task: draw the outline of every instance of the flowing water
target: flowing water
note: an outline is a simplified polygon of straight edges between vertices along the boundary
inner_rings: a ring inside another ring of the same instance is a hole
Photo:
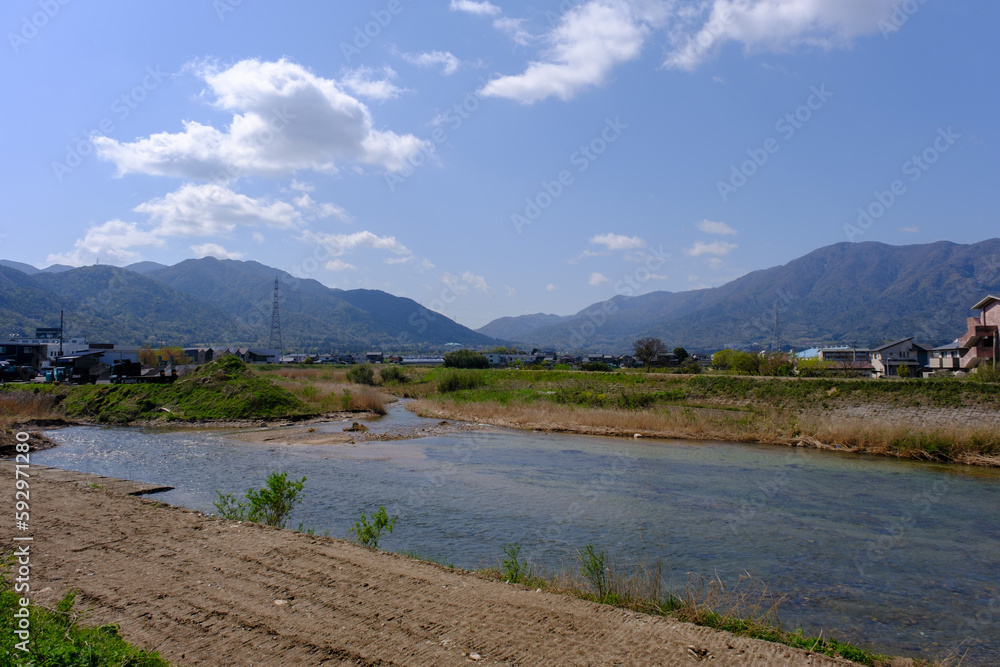
[[[322,446],[273,446],[230,440],[223,431],[74,427],[46,434],[63,446],[33,455],[31,462],[177,487],[156,499],[211,513],[216,490],[238,493],[261,486],[272,469],[307,477],[304,500],[292,521],[342,538],[359,515],[382,506],[399,517],[394,534],[383,536],[382,546],[469,568],[497,565],[504,543],[517,542],[536,566],[575,568],[575,551],[589,543],[628,558],[662,559],[667,583],[683,589],[691,573],[732,583],[747,572],[787,598],[779,612],[784,627],[844,640],[886,653],[940,659],[959,646],[971,649],[963,665],[1000,665],[1000,471],[776,447],[714,442],[641,439],[632,440],[488,429],[410,440]],[[396,405],[387,417],[368,423],[374,432],[432,424]],[[341,431],[344,422],[317,425],[318,431]]]

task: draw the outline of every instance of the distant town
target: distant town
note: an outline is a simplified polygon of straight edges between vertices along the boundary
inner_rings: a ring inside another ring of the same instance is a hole
[[[695,373],[711,368],[749,375],[813,375],[880,378],[916,378],[967,374],[985,366],[995,367],[1000,355],[1000,297],[988,295],[972,306],[980,315],[968,318],[965,332],[948,345],[932,346],[908,337],[875,347],[843,346],[816,347],[800,351],[723,350],[710,354],[689,354],[684,347],[669,348],[656,338],[637,339],[634,354],[619,355],[606,353],[568,354],[552,349],[521,350],[515,347],[500,347],[479,351],[489,368],[569,368],[596,370],[644,367]],[[142,347],[90,341],[81,336],[64,337],[62,327],[36,329],[33,339],[12,335],[0,348],[0,382],[62,381],[79,384],[103,382],[118,383],[171,381],[183,368],[206,363],[230,354],[249,364],[364,364],[445,365],[448,353],[471,348],[457,343],[446,344],[441,355],[407,356],[379,350],[363,353],[321,353],[286,352],[277,347],[264,348],[230,345],[195,347]]]

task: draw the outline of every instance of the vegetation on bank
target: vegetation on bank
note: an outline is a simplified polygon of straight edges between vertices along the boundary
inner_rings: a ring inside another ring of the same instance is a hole
[[[734,586],[727,586],[717,576],[710,580],[692,575],[683,591],[669,591],[664,586],[662,560],[628,560],[619,553],[610,553],[589,544],[576,552],[577,568],[554,575],[539,574],[520,554],[522,548],[517,543],[504,545],[499,568],[482,571],[488,577],[531,588],[569,595],[642,613],[668,617],[746,637],[777,643],[832,657],[842,657],[864,665],[879,666],[891,664],[891,657],[870,652],[832,638],[805,636],[800,629],[793,632],[783,629],[777,614],[782,599],[773,596],[762,581],[743,575]]]
[[[27,642],[28,652],[15,647],[22,641],[14,632],[18,627],[19,620],[13,615],[19,612],[21,595],[14,590],[11,578],[11,569],[14,559],[8,554],[0,565],[0,655],[6,655],[10,665],[44,665],[48,667],[109,666],[148,667],[168,667],[168,663],[156,653],[135,648],[122,639],[117,625],[111,624],[94,627],[85,627],[76,623],[83,613],[74,610],[75,592],[71,591],[53,608],[31,603],[27,608],[30,638]]]

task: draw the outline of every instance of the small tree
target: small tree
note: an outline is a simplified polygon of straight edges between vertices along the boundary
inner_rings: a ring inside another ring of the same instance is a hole
[[[147,345],[140,348],[138,352],[138,362],[145,366],[154,366],[158,365],[158,359],[156,354],[150,346]]]
[[[374,548],[379,548],[379,542],[381,534],[383,530],[392,533],[396,521],[398,517],[389,518],[387,514],[384,506],[380,506],[380,510],[372,516],[370,521],[362,511],[360,519],[350,530],[350,533],[354,535],[357,542],[364,546],[370,546]]]
[[[666,350],[666,346],[660,339],[651,337],[644,337],[634,341],[633,348],[635,357],[646,365],[646,371],[650,370],[652,361],[659,355]]]
[[[904,364],[899,366],[897,371],[898,377],[905,379],[911,376],[910,366]]]
[[[690,356],[686,349],[682,347],[676,347],[673,349],[673,353],[677,359],[678,363],[682,363]]]

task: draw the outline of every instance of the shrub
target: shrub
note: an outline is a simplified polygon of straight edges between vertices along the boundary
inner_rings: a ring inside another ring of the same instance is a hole
[[[375,548],[379,548],[379,541],[383,530],[392,533],[395,524],[398,517],[389,518],[383,505],[378,512],[373,515],[370,522],[367,516],[362,512],[359,521],[355,523],[350,532],[359,544]]]
[[[347,372],[346,377],[348,381],[356,384],[372,386],[375,386],[374,371],[370,365],[365,364],[353,367]]]
[[[610,365],[606,363],[602,362],[589,362],[581,365],[581,370],[585,371],[600,372],[610,372],[612,369]]]
[[[489,367],[489,363],[487,358],[483,354],[469,350],[459,350],[446,353],[444,357],[444,366],[449,368],[472,369],[485,369]]]
[[[456,391],[473,389],[483,384],[483,380],[478,374],[471,372],[453,371],[442,376],[438,381],[438,388],[439,392],[444,393]]]
[[[502,574],[505,579],[511,583],[519,583],[532,577],[525,561],[520,560],[520,544],[514,543],[509,543],[504,545],[503,550],[506,557],[502,562]]]
[[[592,544],[587,544],[578,555],[581,565],[581,574],[592,587],[600,602],[605,602],[609,595],[609,589],[606,564],[606,555],[604,551],[597,552]]]
[[[380,380],[383,384],[388,383],[393,383],[404,384],[410,382],[410,378],[399,366],[391,365],[389,366],[384,366],[380,371]]]
[[[214,504],[223,518],[240,521],[248,521],[281,528],[285,527],[294,505],[302,501],[301,494],[306,477],[296,481],[289,481],[286,473],[272,472],[267,479],[267,486],[257,490],[249,489],[245,495],[245,501],[239,501],[231,494],[226,494],[216,491],[217,499]]]

